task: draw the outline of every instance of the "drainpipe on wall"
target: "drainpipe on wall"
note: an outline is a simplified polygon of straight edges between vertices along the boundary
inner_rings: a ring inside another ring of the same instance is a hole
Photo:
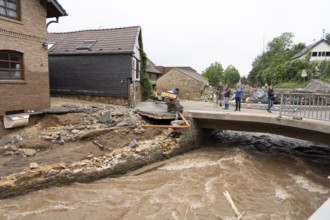
[[[132,98],[131,95],[131,91],[130,87],[131,83],[131,78],[127,78],[126,82],[127,94],[128,94],[127,96],[128,104],[127,102],[128,107],[131,107]]]

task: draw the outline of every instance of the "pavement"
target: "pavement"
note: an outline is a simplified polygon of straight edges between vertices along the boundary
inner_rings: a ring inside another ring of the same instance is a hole
[[[272,114],[266,111],[267,104],[251,103],[242,103],[241,108],[241,112],[234,111],[235,107],[235,102],[230,102],[229,110],[223,110],[224,106],[215,106],[214,102],[194,101],[190,101],[180,100],[180,104],[184,107],[184,111],[188,111],[192,110],[195,111],[230,112],[239,114],[240,113],[263,114],[267,115],[274,114],[278,115],[279,114],[278,110],[279,106],[274,105],[273,110]],[[137,110],[139,114],[152,118],[157,119],[175,119],[175,112],[167,112],[167,105],[163,102],[141,102],[136,106],[136,110]]]
[[[234,111],[235,107],[235,103],[231,101],[229,110],[224,110],[223,107],[214,106],[214,103],[210,102],[196,101],[180,101],[180,103],[184,108],[183,115],[187,118],[199,119],[199,126],[212,129],[239,130],[254,132],[263,132],[276,134],[329,145],[330,126],[330,121],[324,120],[320,120],[298,117],[294,117],[291,115],[282,115],[281,118],[278,110],[281,105],[275,105],[272,109],[272,113],[266,112],[266,104],[252,103],[242,103],[241,107],[241,111]],[[141,115],[154,119],[162,119],[175,120],[175,113],[167,113],[167,106],[165,103],[141,102],[136,108],[137,112]]]

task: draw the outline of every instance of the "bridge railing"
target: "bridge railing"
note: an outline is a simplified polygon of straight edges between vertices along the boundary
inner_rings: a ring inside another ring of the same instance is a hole
[[[284,116],[283,115],[292,117],[298,119],[306,118],[318,120],[323,120],[330,121],[330,95],[328,94],[292,93],[282,93],[280,103],[280,117]]]

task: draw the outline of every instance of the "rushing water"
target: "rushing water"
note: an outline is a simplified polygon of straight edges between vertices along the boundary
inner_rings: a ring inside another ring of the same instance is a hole
[[[297,140],[262,134],[254,134],[227,132],[218,134],[216,142],[207,143],[205,147],[134,172],[120,178],[109,178],[87,184],[75,184],[63,187],[55,187],[30,193],[26,195],[0,201],[0,219],[29,219],[33,220],[58,219],[158,219],[236,219],[234,212],[223,193],[228,191],[239,212],[244,212],[242,219],[295,219],[299,220],[306,219],[330,197],[330,146],[316,146],[311,143]]]

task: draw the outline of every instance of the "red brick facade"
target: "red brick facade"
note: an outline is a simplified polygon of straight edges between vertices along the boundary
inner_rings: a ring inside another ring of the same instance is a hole
[[[26,110],[37,110],[42,108],[49,107],[50,103],[49,86],[48,59],[47,49],[43,48],[43,44],[47,42],[46,20],[47,14],[46,6],[42,5],[39,0],[21,0],[19,9],[20,13],[20,21],[2,16],[0,16],[0,50],[16,51],[23,54],[23,79],[19,80],[8,80],[0,79],[0,116],[1,116],[10,111]]]

